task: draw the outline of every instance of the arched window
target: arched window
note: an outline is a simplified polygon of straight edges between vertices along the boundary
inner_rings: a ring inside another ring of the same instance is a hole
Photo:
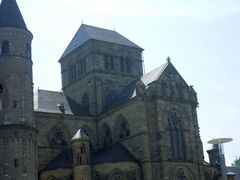
[[[1,54],[9,54],[9,42],[8,41],[4,41],[1,48]]]
[[[85,154],[86,152],[86,147],[84,143],[81,143],[80,148],[80,150],[81,154]]]
[[[88,109],[89,107],[89,95],[87,93],[83,95],[82,100],[82,107]]]
[[[186,150],[184,141],[184,137],[181,123],[181,119],[177,114],[175,110],[172,110],[169,114],[168,118],[169,128],[170,149],[169,153],[170,159],[180,160],[185,159],[186,159]]]
[[[102,142],[103,146],[106,146],[112,143],[112,135],[111,130],[108,124],[107,123],[103,123],[102,128],[101,126],[102,134]]]
[[[58,127],[53,127],[51,131],[50,130],[49,138],[49,142],[50,146],[67,146],[67,141],[65,139],[65,135],[63,130]]]
[[[113,170],[113,172],[111,174],[110,180],[123,180],[124,179],[124,175],[123,172],[117,169],[118,170]]]
[[[185,177],[184,170],[181,168],[180,168],[177,173],[176,178],[177,176],[177,180],[186,180],[186,175]]]
[[[119,140],[127,137],[131,134],[130,133],[128,122],[124,116],[120,115],[119,116],[116,121],[115,124],[115,136],[117,140]]]

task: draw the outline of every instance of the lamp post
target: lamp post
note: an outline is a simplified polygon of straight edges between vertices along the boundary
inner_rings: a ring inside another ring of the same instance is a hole
[[[222,177],[223,180],[227,180],[226,169],[225,161],[224,152],[223,144],[229,142],[233,140],[232,138],[220,138],[216,139],[213,139],[207,142],[210,144],[217,145],[218,147],[218,151],[220,159],[220,165]]]

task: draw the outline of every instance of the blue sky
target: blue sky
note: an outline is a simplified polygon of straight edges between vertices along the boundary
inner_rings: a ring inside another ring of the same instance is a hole
[[[238,119],[240,118],[240,74],[239,70],[240,62],[240,0],[198,0],[194,1],[188,0],[105,0],[101,1],[95,0],[43,0],[39,1],[25,0],[18,1],[18,2],[26,23],[30,31],[34,34],[33,47],[33,65],[35,89],[39,87],[41,89],[55,90],[59,91],[61,87],[60,72],[60,66],[57,61],[60,57],[82,22],[91,25],[105,28],[115,30],[145,49],[144,54],[145,73],[164,63],[167,56],[172,57],[172,62],[189,85],[193,85],[198,95],[199,104],[198,113],[200,132],[205,152],[209,146],[206,141],[215,138],[226,137],[230,137],[235,140],[225,145],[226,162],[229,164],[234,160],[236,156],[240,156],[240,136]]]

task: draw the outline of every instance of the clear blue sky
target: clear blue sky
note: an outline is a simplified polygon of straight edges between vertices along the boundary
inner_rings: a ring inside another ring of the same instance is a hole
[[[34,78],[35,89],[38,87],[42,89],[55,90],[59,91],[61,87],[60,72],[60,67],[57,62],[60,57],[82,22],[87,24],[115,30],[145,49],[144,53],[145,69],[146,72],[164,63],[167,56],[172,57],[172,62],[189,85],[193,85],[198,95],[199,104],[198,113],[200,127],[200,131],[205,152],[208,147],[207,141],[213,138],[226,137],[232,137],[234,141],[225,145],[225,152],[227,164],[230,164],[234,160],[236,156],[240,156],[240,82],[240,1],[238,0],[161,0],[102,0],[43,0],[39,1],[27,0],[17,0],[29,30],[34,34],[33,48]],[[207,161],[209,157],[205,157]]]

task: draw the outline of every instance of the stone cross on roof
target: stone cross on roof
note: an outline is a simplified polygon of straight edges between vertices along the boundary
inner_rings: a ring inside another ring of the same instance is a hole
[[[171,62],[171,58],[168,56],[166,59],[169,64]]]

